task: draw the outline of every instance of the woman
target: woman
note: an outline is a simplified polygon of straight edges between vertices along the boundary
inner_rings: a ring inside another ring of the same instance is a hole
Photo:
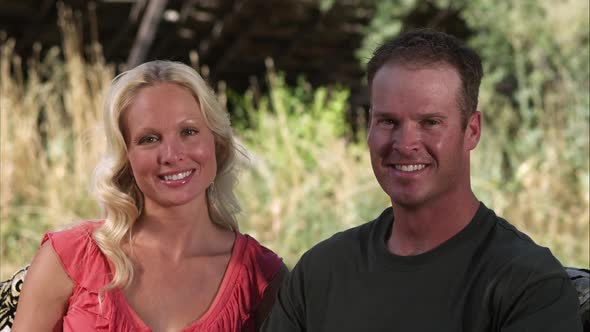
[[[270,309],[285,268],[280,258],[248,236],[239,233],[234,215],[240,210],[233,192],[236,179],[236,162],[237,146],[233,138],[228,115],[201,77],[191,67],[175,62],[153,61],[121,74],[115,79],[106,99],[104,113],[107,150],[95,173],[95,190],[105,213],[104,221],[84,222],[68,230],[46,234],[25,280],[12,331],[256,331]]]

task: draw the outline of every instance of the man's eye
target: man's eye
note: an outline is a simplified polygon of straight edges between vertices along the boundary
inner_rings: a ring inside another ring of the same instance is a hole
[[[427,119],[422,121],[423,126],[428,127],[432,127],[438,125],[440,122],[437,120],[431,119]]]

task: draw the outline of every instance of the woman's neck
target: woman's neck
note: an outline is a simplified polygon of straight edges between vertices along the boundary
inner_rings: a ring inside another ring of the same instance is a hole
[[[147,247],[157,250],[162,254],[174,260],[179,260],[184,257],[204,255],[224,249],[219,247],[219,243],[226,243],[231,231],[213,223],[209,216],[206,205],[200,208],[189,206],[156,209],[146,208],[134,225],[131,238],[130,249],[134,247]]]

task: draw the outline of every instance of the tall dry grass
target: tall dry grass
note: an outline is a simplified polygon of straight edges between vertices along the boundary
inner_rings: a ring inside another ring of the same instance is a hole
[[[536,241],[551,248],[564,263],[590,268],[590,197],[589,192],[590,170],[590,96],[588,89],[590,82],[590,35],[588,16],[590,5],[588,1],[569,0],[558,2],[547,0],[524,0],[516,2],[499,2],[491,0],[476,0],[464,14],[468,24],[477,31],[490,31],[473,37],[470,43],[484,54],[484,67],[487,75],[482,84],[480,104],[484,115],[484,139],[477,152],[473,169],[477,188],[496,210],[532,236]],[[498,86],[513,85],[511,93],[500,93]]]
[[[531,235],[533,239],[551,248],[564,263],[590,268],[589,249],[589,173],[590,71],[590,33],[589,24],[590,2],[577,0],[526,0],[512,1],[480,0],[458,1],[435,0],[426,2],[418,0],[381,0],[375,2],[376,10],[364,38],[363,45],[357,52],[359,59],[368,59],[376,46],[414,24],[419,17],[435,25],[440,23],[439,18],[450,12],[456,13],[455,24],[448,24],[440,28],[469,36],[466,42],[478,52],[483,61],[485,75],[480,92],[480,106],[484,119],[482,139],[472,158],[473,185],[477,195],[498,213]]]
[[[92,61],[88,62],[82,57],[85,53],[76,27],[77,23],[72,12],[62,7],[59,18],[59,25],[62,31],[63,45],[62,49],[55,47],[43,53],[39,46],[35,46],[35,54],[27,63],[27,73],[23,72],[22,60],[13,53],[16,40],[4,38],[0,42],[0,200],[0,237],[1,275],[6,276],[19,265],[29,262],[39,243],[42,232],[70,223],[81,218],[99,215],[97,206],[88,193],[90,175],[103,147],[103,138],[100,132],[102,94],[113,77],[114,71],[112,66],[105,63],[98,44],[94,43],[87,53]]]
[[[60,13],[60,24],[64,37],[62,52],[56,47],[30,60],[26,75],[21,70],[21,60],[13,54],[15,40],[0,40],[0,278],[5,278],[20,266],[30,262],[44,231],[57,228],[80,219],[99,217],[99,210],[88,192],[90,176],[104,143],[99,127],[102,95],[114,74],[113,66],[106,64],[96,43],[88,49],[83,49],[72,13],[64,9]],[[335,232],[364,222],[376,216],[389,203],[373,176],[366,147],[362,138],[357,144],[346,139],[346,126],[343,121],[348,93],[338,88],[311,88],[304,83],[290,87],[271,69],[269,73],[269,93],[256,100],[252,91],[231,98],[238,136],[251,152],[251,161],[240,177],[239,194],[244,211],[240,218],[241,228],[281,255],[292,266],[304,250]],[[482,90],[482,108],[494,111],[493,121],[484,124],[483,138],[473,157],[473,185],[478,196],[489,206],[544,245],[550,247],[564,265],[589,266],[588,101],[571,84],[542,96],[531,111],[549,115],[532,121],[514,134],[506,129],[523,120],[510,101],[494,98],[492,82],[484,83]],[[502,157],[508,152],[518,171],[507,179]]]
[[[381,191],[373,174],[368,153],[363,138],[357,143],[345,140],[347,126],[344,121],[347,105],[348,91],[337,88],[323,88],[311,89],[303,82],[294,87],[287,86],[282,76],[276,74],[270,67],[268,76],[270,92],[259,101],[253,101],[251,90],[234,102],[234,113],[249,118],[250,129],[239,131],[242,141],[252,153],[250,168],[240,176],[239,193],[245,210],[241,223],[243,229],[280,254],[290,266],[294,265],[303,252],[334,233],[360,224],[376,217],[381,210],[389,205],[389,198]]]

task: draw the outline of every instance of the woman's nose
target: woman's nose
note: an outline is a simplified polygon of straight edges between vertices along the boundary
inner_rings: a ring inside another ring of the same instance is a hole
[[[161,145],[160,159],[160,163],[165,164],[173,164],[183,160],[185,158],[185,154],[183,144],[178,140],[172,139],[165,142]]]

